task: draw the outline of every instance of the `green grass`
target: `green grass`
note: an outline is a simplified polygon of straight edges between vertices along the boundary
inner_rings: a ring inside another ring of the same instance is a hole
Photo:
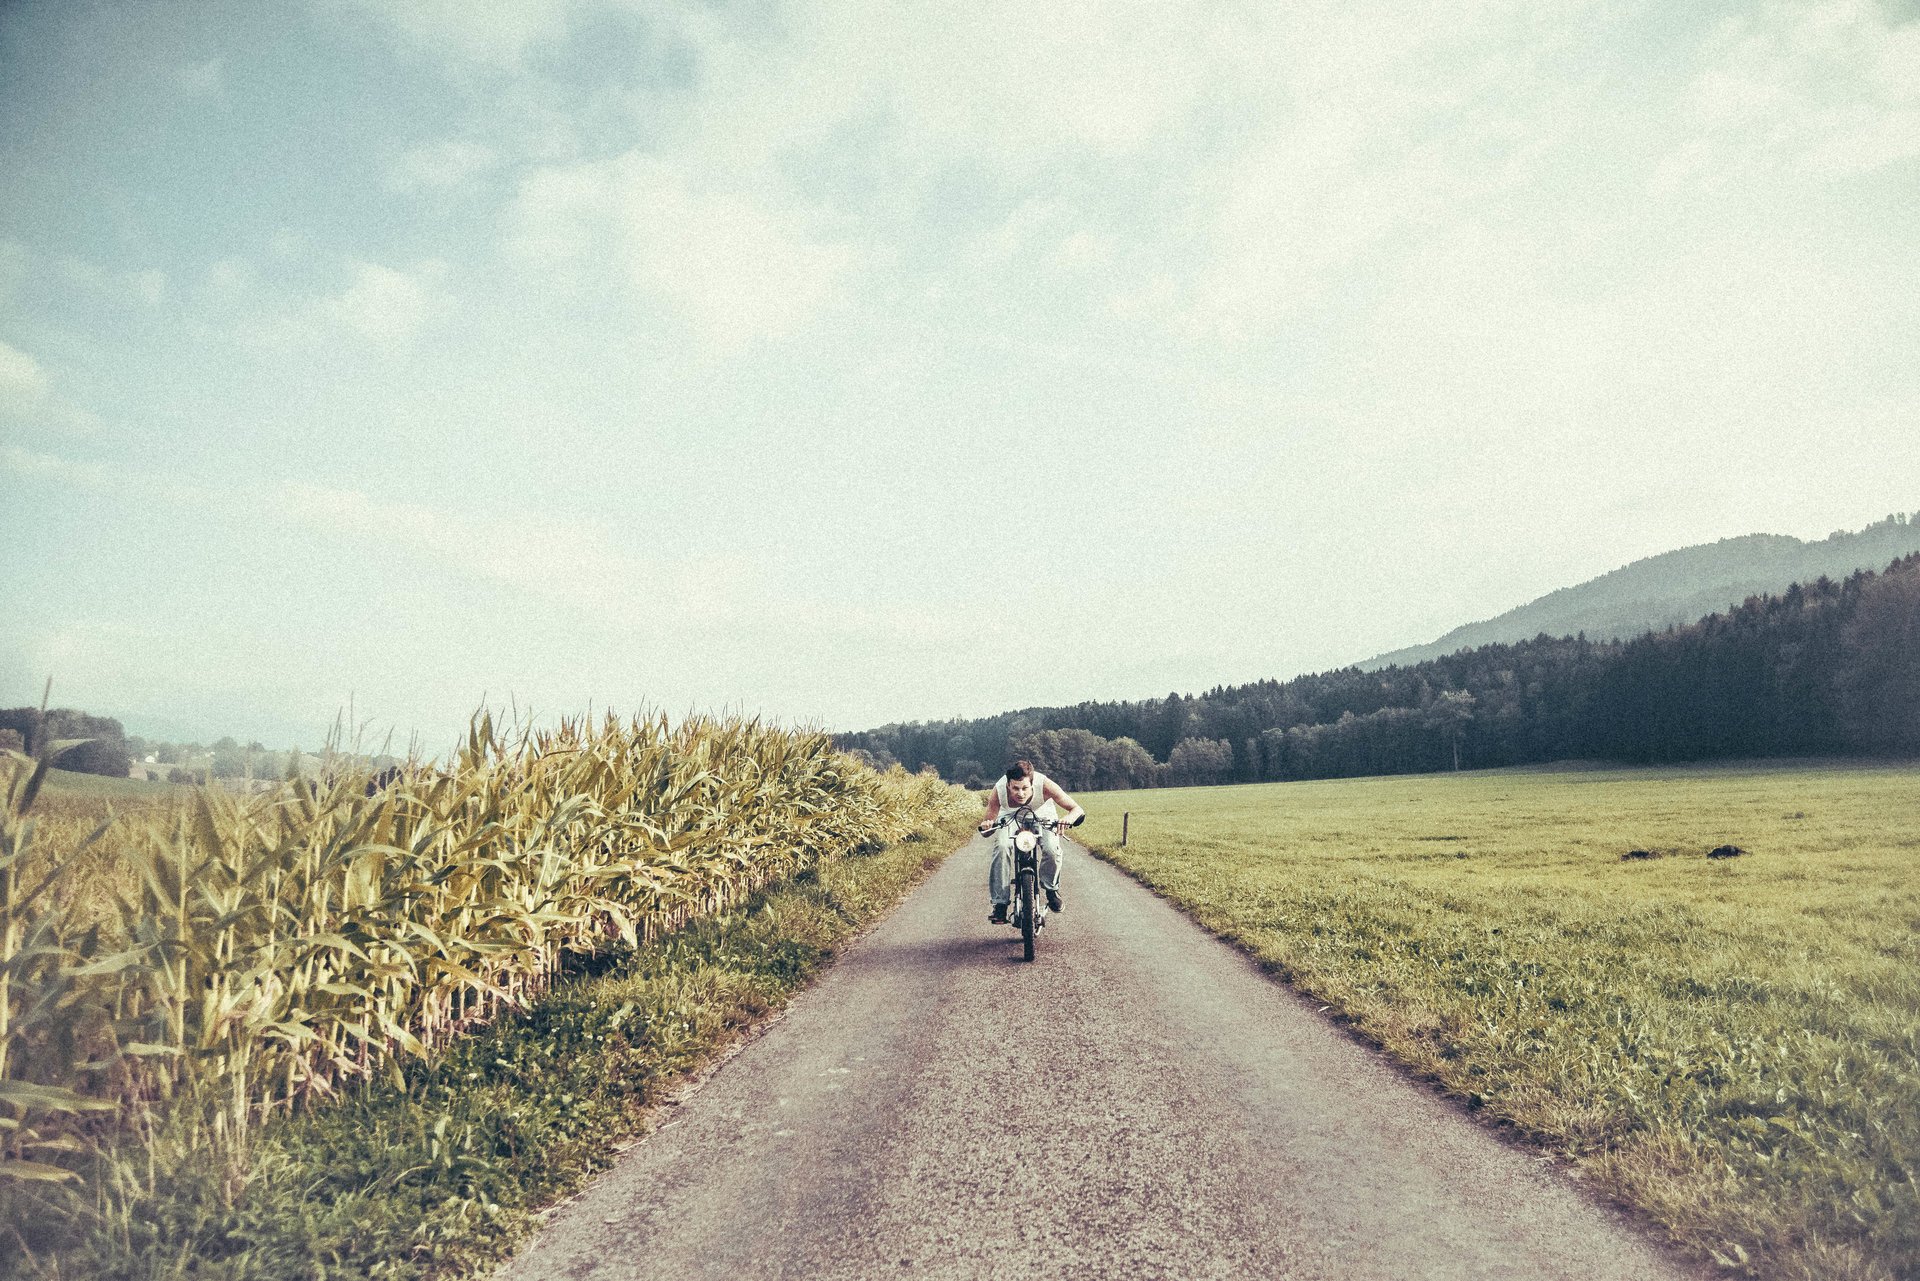
[[[114,800],[134,798],[140,799],[178,795],[184,790],[177,784],[140,779],[81,773],[52,768],[43,786],[43,795],[65,795],[79,797],[103,797]]]
[[[1085,837],[1100,852],[1345,1018],[1364,1036],[1492,1118],[1565,1157],[1604,1194],[1645,1210],[1685,1247],[1742,1275],[1855,1280],[1920,1277],[1920,766],[1804,763],[1657,769],[1543,769],[1091,795]],[[1710,862],[1705,851],[1731,842],[1749,854]],[[1131,811],[1130,842],[1118,848],[1122,811]],[[1657,857],[1623,862],[1633,848]]]
[[[971,812],[963,822],[868,853],[833,856],[732,911],[707,919],[556,987],[528,1012],[462,1038],[433,1060],[408,1064],[403,1083],[358,1087],[340,1101],[268,1123],[253,1144],[243,1176],[164,1128],[132,1160],[103,1159],[103,1175],[133,1184],[132,1210],[95,1220],[83,1239],[40,1243],[37,1261],[0,1251],[0,1273],[62,1278],[193,1278],[199,1281],[291,1281],[295,1278],[445,1278],[483,1273],[537,1225],[539,1210],[574,1191],[648,1126],[649,1106],[812,979],[854,931],[889,908],[970,832]]]

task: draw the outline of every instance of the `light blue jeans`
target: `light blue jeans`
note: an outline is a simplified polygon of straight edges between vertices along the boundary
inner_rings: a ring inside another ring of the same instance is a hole
[[[994,906],[1005,906],[1011,902],[1011,879],[1014,862],[1014,827],[1003,827],[995,834],[992,859],[988,878],[991,902]],[[1038,877],[1041,890],[1059,889],[1060,845],[1057,834],[1043,830],[1039,833],[1038,864]]]

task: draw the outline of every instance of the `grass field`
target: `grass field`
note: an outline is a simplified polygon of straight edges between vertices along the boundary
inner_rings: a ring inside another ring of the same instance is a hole
[[[1484,1113],[1563,1156],[1603,1194],[1642,1208],[1688,1248],[1740,1275],[1857,1280],[1920,1277],[1920,765],[1792,763],[1657,769],[1543,769],[1087,795],[1086,842],[1343,1016],[1364,1036]],[[1744,856],[1710,861],[1706,851],[1730,843]],[[1131,811],[1129,844],[1118,847],[1124,812]]]
[[[110,800],[141,799],[176,796],[184,790],[180,786],[163,782],[89,774],[54,769],[49,771],[43,794],[49,795],[62,794],[74,796],[103,797]]]

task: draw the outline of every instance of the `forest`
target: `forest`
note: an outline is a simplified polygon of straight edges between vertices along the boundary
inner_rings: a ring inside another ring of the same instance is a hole
[[[1618,642],[1541,635],[1531,640],[1471,648],[1416,664],[1363,672],[1358,667],[1156,699],[1030,709],[980,719],[900,724],[839,736],[840,744],[877,764],[934,769],[951,781],[982,787],[1012,758],[1025,756],[1068,788],[1112,789],[1338,777],[1494,767],[1583,758],[1646,763],[1800,755],[1920,755],[1920,553],[1838,580],[1823,577],[1688,624]]]

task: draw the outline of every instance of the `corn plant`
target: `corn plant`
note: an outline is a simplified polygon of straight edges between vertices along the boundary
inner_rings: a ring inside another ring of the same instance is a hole
[[[788,732],[747,720],[568,720],[549,730],[504,730],[483,712],[444,767],[412,762],[386,787],[336,757],[257,796],[203,790],[117,834],[121,869],[92,900],[52,892],[88,842],[36,854],[31,811],[49,762],[12,754],[0,763],[8,800],[0,840],[0,1210],[19,1223],[26,1184],[45,1185],[33,1208],[43,1213],[78,1182],[97,1144],[116,1145],[115,1197],[140,1184],[125,1155],[164,1118],[171,1134],[226,1155],[232,1193],[245,1184],[249,1133],[270,1113],[304,1106],[432,1052],[475,1023],[523,1006],[554,980],[568,957],[641,942],[718,911],[824,857],[898,839],[967,801],[932,777],[877,774],[835,751],[825,735]]]

